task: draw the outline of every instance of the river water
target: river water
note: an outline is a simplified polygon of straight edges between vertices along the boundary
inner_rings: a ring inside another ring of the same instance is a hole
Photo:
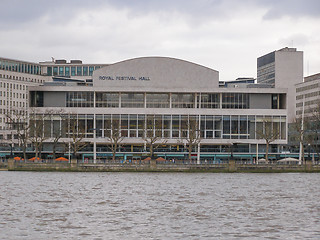
[[[320,239],[320,175],[303,173],[260,174],[194,173],[66,173],[44,172],[0,172],[1,191],[0,196],[0,239]]]

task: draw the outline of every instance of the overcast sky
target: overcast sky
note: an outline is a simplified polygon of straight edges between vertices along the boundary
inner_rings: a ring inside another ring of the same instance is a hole
[[[9,58],[39,62],[54,59],[81,59],[85,63],[112,63],[132,58],[147,56],[164,56],[177,58],[193,62],[220,71],[220,80],[232,80],[238,77],[256,77],[256,61],[257,57],[278,49],[288,46],[304,51],[304,76],[320,72],[320,0],[314,0],[89,0],[0,0],[1,9],[0,20],[0,56]]]

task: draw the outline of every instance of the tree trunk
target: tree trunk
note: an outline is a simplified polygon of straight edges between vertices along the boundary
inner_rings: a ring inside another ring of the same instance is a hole
[[[115,162],[117,148],[117,144],[115,143],[112,148],[112,155],[113,153],[112,157],[112,161]]]
[[[191,159],[192,155],[191,157],[192,153],[192,145],[190,146],[189,144],[188,149],[188,153],[189,151],[188,156],[189,162],[191,165],[192,161],[192,157]]]
[[[269,147],[269,143],[267,140],[266,145],[266,153],[265,157],[267,165],[269,163],[268,156]]]
[[[52,155],[54,161],[56,158],[56,143],[53,144],[53,148]]]
[[[26,162],[27,161],[26,150],[26,146],[24,143],[23,147],[23,151],[24,161]]]
[[[152,161],[153,159],[153,145],[151,142],[150,147],[150,155]]]

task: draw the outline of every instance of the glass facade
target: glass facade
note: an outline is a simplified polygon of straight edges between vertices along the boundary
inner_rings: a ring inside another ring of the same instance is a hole
[[[222,93],[222,108],[242,109],[248,109],[249,107],[249,94],[247,93]]]
[[[201,93],[199,97],[198,95],[198,102],[197,100],[198,106],[198,108],[219,108],[220,106],[220,94],[218,93]]]
[[[144,94],[142,93],[121,93],[121,107],[124,108],[143,108],[144,106]]]
[[[195,104],[195,100],[194,95],[193,93],[172,93],[171,102],[172,100],[172,108],[194,108]]]
[[[170,106],[170,97],[169,93],[147,93],[146,96],[146,107],[149,108],[169,108]]]
[[[93,107],[94,105],[94,98],[93,100],[94,95],[93,92],[68,92],[66,96],[66,103],[67,107]]]
[[[62,123],[71,119],[76,119],[78,128],[78,131],[82,131],[88,137],[93,137],[94,121],[95,121],[97,132],[97,137],[108,137],[114,130],[114,122],[119,123],[121,136],[127,138],[140,138],[152,135],[166,139],[177,139],[186,137],[191,130],[187,127],[190,122],[194,121],[201,134],[201,138],[206,139],[262,139],[259,135],[259,131],[268,131],[265,129],[269,129],[276,134],[274,139],[286,139],[286,116],[240,115],[157,115],[135,114],[114,114],[96,114],[95,116],[91,114],[81,114],[77,115],[70,115],[58,116],[46,123],[47,128],[53,128],[45,131],[53,137],[57,133],[54,131],[67,131],[58,133],[64,136],[70,135],[70,129],[62,128],[59,129],[58,126],[69,126],[70,124]]]
[[[101,66],[92,65],[88,66],[81,66],[69,64],[67,65],[60,65],[60,64],[56,66],[47,66],[47,75],[50,76],[59,76],[63,77],[78,76],[92,76],[94,70],[101,68]],[[3,67],[9,71],[9,67],[13,71],[24,72],[29,73],[28,71],[30,71],[30,73],[36,74],[41,74],[41,66],[39,65],[31,65],[17,64],[17,67],[5,64],[7,65],[2,66],[1,64],[2,62],[0,58],[0,69]]]
[[[5,59],[0,58],[0,70],[3,70],[15,72],[32,74],[37,75],[41,75],[41,68],[39,64],[29,63],[17,61],[13,60]]]
[[[96,95],[96,107],[101,107],[114,108],[118,108],[119,106],[119,93],[109,93],[97,92]]]

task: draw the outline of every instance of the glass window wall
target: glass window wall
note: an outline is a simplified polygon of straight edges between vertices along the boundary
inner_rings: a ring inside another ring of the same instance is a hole
[[[222,93],[222,108],[241,109],[248,109],[249,107],[249,94],[245,93]]]
[[[173,93],[171,98],[172,104],[172,108],[194,108],[195,100],[195,95],[191,93]]]
[[[93,92],[67,92],[67,97],[66,95],[67,101],[66,99],[67,105],[67,107],[93,107],[93,100],[94,102],[93,96]]]
[[[119,106],[119,93],[111,93],[97,92],[96,95],[96,107],[101,107],[114,108],[118,108]]]
[[[217,94],[201,93],[200,96],[200,103],[198,99],[198,109],[200,104],[201,109],[202,108],[219,108],[220,106],[220,94],[216,93]]]
[[[144,94],[142,93],[121,93],[121,107],[124,108],[143,108],[144,106]]]
[[[146,96],[146,107],[149,108],[169,108],[170,102],[170,98],[168,93],[147,93]]]

